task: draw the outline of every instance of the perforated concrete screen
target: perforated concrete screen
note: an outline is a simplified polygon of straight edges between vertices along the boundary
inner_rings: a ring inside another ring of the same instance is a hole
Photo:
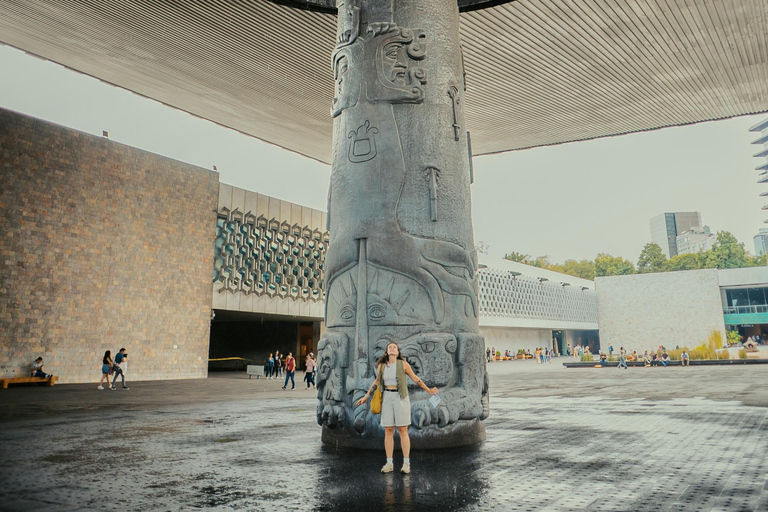
[[[508,271],[489,269],[479,272],[479,299],[481,316],[514,319],[536,319],[560,321],[597,323],[598,319],[597,295],[595,291],[577,286],[565,285],[561,282],[541,281],[535,277],[527,276],[511,277]]]
[[[768,3],[764,0],[584,0],[518,0],[500,5],[461,14],[461,34],[467,78],[466,121],[475,155],[612,135],[768,111]],[[329,111],[334,92],[330,58],[336,39],[335,15],[291,8],[264,0],[246,2],[133,0],[23,1],[0,0],[0,41],[90,75],[323,162],[330,162],[332,127]]]
[[[214,264],[214,284],[219,293],[228,292],[282,297],[316,302],[324,299],[324,263],[329,234],[309,227],[254,215],[250,212],[222,208],[222,212],[217,219],[217,225]]]

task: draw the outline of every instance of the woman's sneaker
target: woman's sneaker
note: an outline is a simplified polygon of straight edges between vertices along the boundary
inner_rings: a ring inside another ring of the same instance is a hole
[[[384,473],[389,473],[393,472],[394,467],[393,464],[394,463],[387,463],[382,467],[381,472]]]
[[[99,385],[97,389],[102,390],[104,390],[104,387],[101,385]]]
[[[410,464],[408,463],[403,463],[403,465],[401,469],[401,473],[408,474],[410,473]]]

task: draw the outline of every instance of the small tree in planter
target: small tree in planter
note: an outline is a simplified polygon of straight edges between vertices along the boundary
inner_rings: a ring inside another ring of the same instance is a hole
[[[735,346],[739,344],[741,340],[741,338],[737,331],[733,330],[730,330],[726,331],[726,339],[729,346]]]

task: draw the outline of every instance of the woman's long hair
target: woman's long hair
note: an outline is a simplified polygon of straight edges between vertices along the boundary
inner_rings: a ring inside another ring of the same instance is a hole
[[[384,355],[379,359],[377,363],[377,368],[388,361],[388,356],[387,349],[390,344],[395,344],[398,348],[398,353],[396,359],[404,360],[399,346],[396,342],[392,341],[389,341],[386,346]]]
[[[103,360],[103,364],[109,364],[109,360],[111,359],[111,351],[107,350],[105,353]]]

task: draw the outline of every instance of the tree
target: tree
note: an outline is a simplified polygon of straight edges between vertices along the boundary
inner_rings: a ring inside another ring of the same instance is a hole
[[[631,262],[620,257],[613,257],[612,255],[605,253],[599,253],[595,259],[595,276],[602,276],[625,275],[635,273],[635,268]]]
[[[666,271],[670,271],[693,270],[702,268],[700,260],[706,257],[705,253],[701,253],[702,257],[697,254],[691,253],[687,253],[672,257],[666,262],[665,269]]]
[[[552,264],[549,269],[583,279],[593,280],[595,273],[595,265],[594,261],[584,259],[578,262],[572,259],[568,259],[564,264]]]
[[[642,250],[637,262],[637,273],[661,272],[665,270],[665,264],[667,259],[660,246],[655,243],[647,243]]]
[[[764,266],[768,265],[768,253],[758,256],[748,256],[749,266]]]
[[[743,243],[739,243],[737,239],[730,232],[724,231],[717,232],[717,239],[711,250],[706,253],[706,259],[703,266],[706,268],[716,268],[720,269],[731,268],[738,268],[750,266],[746,251]]]
[[[544,255],[545,256],[540,256],[536,257],[532,264],[534,266],[540,268],[548,269],[552,266],[548,260],[548,256]]]
[[[515,251],[511,253],[504,255],[504,259],[510,260],[511,261],[523,263],[530,264],[530,255],[519,253]]]

